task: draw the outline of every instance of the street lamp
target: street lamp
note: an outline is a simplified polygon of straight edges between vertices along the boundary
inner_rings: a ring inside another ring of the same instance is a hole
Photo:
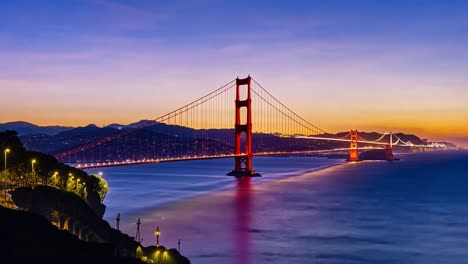
[[[154,258],[154,260],[156,263],[160,263],[160,251],[158,250],[156,250]]]
[[[157,239],[156,242],[156,247],[159,247],[159,238],[160,232],[159,227],[157,227],[155,232],[156,238]]]
[[[7,147],[4,151],[4,160],[5,158],[4,162],[5,160],[4,165],[4,170],[6,173],[7,167],[7,155],[10,151],[9,147],[8,149]]]
[[[34,160],[33,158],[31,161],[31,172],[34,173],[34,165],[36,162],[35,158]]]
[[[69,176],[67,180],[66,186],[66,190],[69,191],[73,190],[71,188],[73,184],[73,179],[74,177],[72,173],[69,173],[68,176]]]
[[[34,182],[36,181],[35,176],[34,165],[36,162],[35,158],[34,160],[33,158],[31,161],[31,173],[33,178],[34,176]]]
[[[53,184],[56,186],[54,187],[58,187],[59,183],[58,182],[58,171],[55,171],[53,175]]]
[[[4,181],[5,185],[4,188],[5,186],[4,195],[4,201],[6,204],[7,194],[7,178],[6,180],[7,176],[6,174],[7,166],[7,155],[10,151],[9,147],[8,149],[7,147],[4,151],[4,162],[5,160],[4,167]]]

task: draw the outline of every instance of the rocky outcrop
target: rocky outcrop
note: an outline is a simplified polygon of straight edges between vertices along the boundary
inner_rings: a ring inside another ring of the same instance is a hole
[[[106,243],[90,243],[79,240],[77,237],[63,230],[58,229],[53,226],[43,217],[20,210],[14,210],[5,208],[0,205],[0,220],[1,218],[0,233],[3,237],[1,252],[1,263],[57,263],[78,264],[87,263],[144,264],[138,258],[118,257],[114,255],[113,245]]]
[[[17,206],[30,212],[43,216],[60,229],[65,230],[75,235],[82,240],[91,242],[108,243],[114,245],[114,254],[120,256],[135,256],[136,249],[138,245],[133,238],[110,227],[109,223],[96,214],[79,196],[74,193],[64,191],[48,186],[38,186],[34,188],[28,187],[21,187],[12,191],[12,199]]]

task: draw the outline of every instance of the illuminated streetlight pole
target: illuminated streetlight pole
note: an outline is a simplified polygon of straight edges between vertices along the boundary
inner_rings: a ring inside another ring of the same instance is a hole
[[[36,162],[35,158],[34,160],[33,158],[31,161],[31,173],[34,178],[34,182],[36,181],[35,176],[34,165]]]
[[[31,172],[34,173],[34,165],[36,162],[36,160],[34,159],[32,159],[31,164]]]
[[[160,255],[160,251],[158,250],[157,249],[154,255],[154,259],[155,263],[159,263],[160,261],[159,262]]]
[[[4,169],[5,173],[7,169],[7,155],[10,151],[10,149],[8,148],[4,150]]]
[[[4,181],[5,185],[4,188],[5,186],[4,195],[4,201],[6,204],[7,194],[7,178],[6,180],[7,174],[6,175],[7,167],[7,155],[10,151],[11,150],[7,148],[7,149],[4,150]]]
[[[159,227],[157,227],[155,232],[156,238],[156,247],[159,247],[159,238],[160,232]]]
[[[56,170],[53,175],[53,178],[55,187],[58,187],[59,183],[58,185],[58,173]]]
[[[168,253],[166,249],[163,254],[162,261],[164,264],[166,261],[167,255]]]
[[[78,195],[79,188],[79,184],[80,180],[81,179],[77,178],[77,181],[75,185],[75,190]]]
[[[73,179],[74,177],[72,173],[70,173],[68,174],[69,178],[70,184],[71,186],[70,186],[70,190],[68,189],[69,185],[67,180],[67,182],[65,187],[66,187],[65,189],[68,191],[72,191],[71,190],[72,183],[73,185]]]

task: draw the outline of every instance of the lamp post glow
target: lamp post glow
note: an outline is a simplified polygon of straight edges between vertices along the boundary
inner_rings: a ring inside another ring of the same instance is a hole
[[[160,252],[158,249],[155,253],[154,260],[156,263],[160,263],[159,258],[160,260]]]
[[[69,176],[67,180],[66,187],[66,188],[68,191],[72,191],[73,181],[74,177],[72,173],[69,173],[68,176]]]
[[[34,182],[36,181],[35,176],[34,165],[36,162],[35,158],[34,160],[33,158],[31,161],[31,173],[33,178],[34,176]]]
[[[6,173],[7,167],[7,155],[10,151],[11,150],[7,148],[7,149],[4,150],[4,170]]]
[[[58,179],[58,173],[56,170],[53,175],[53,182],[54,186],[58,187],[59,186]]]
[[[31,164],[31,169],[32,169],[31,171],[33,174],[34,170],[34,165],[36,162],[36,160],[34,159],[32,159]]]
[[[159,227],[157,227],[155,232],[156,238],[156,247],[159,247],[159,238],[160,232]]]
[[[4,176],[3,174],[5,186],[3,187],[5,188],[4,193],[4,201],[6,204],[7,194],[7,181],[6,177],[7,177],[6,173],[7,169],[7,155],[10,151],[10,149],[6,148],[4,151]]]

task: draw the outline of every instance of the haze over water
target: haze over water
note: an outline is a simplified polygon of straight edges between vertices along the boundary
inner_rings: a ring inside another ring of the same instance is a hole
[[[468,219],[468,196],[465,192],[468,188],[468,152],[439,152],[399,155],[401,161],[369,161],[348,164],[340,160],[304,157],[273,157],[255,158],[254,166],[264,177],[240,181],[224,175],[232,166],[232,160],[215,160],[110,168],[103,170],[111,189],[105,201],[107,206],[106,219],[114,226],[116,213],[121,212],[121,230],[134,237],[138,216],[142,221],[143,245],[155,244],[154,231],[157,225],[161,230],[160,242],[167,247],[177,247],[177,238],[182,239],[181,252],[191,259],[192,263],[418,263],[465,263],[468,259],[468,227],[464,219]],[[341,165],[317,170],[335,164]]]

